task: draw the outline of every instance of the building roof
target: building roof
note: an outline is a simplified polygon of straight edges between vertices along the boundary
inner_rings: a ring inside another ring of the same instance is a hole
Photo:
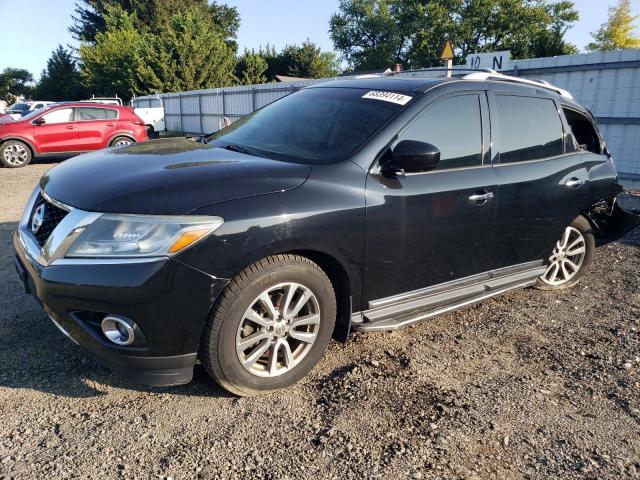
[[[287,76],[283,75],[275,75],[276,81],[279,82],[295,82],[300,81],[309,80],[308,78],[296,77]]]

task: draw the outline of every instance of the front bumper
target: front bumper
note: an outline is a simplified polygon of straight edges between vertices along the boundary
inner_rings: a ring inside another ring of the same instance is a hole
[[[213,303],[228,281],[210,276],[173,259],[164,258],[147,261],[107,261],[91,260],[43,265],[30,255],[18,231],[14,236],[15,266],[27,292],[35,296],[59,328],[75,342],[94,355],[112,369],[134,380],[151,385],[164,386],[183,384],[191,380],[202,330]],[[130,346],[119,346],[108,341],[100,331],[99,320],[108,314],[123,316],[135,322],[142,340]]]

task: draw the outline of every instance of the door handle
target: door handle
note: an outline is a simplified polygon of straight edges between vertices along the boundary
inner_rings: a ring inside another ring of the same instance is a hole
[[[65,129],[70,130],[76,129],[74,128],[76,127],[72,125],[70,126],[66,126]]]
[[[483,205],[494,198],[494,193],[492,192],[483,192],[485,193],[471,195],[468,199],[471,203],[479,205]]]
[[[585,180],[582,180],[575,177],[572,177],[565,182],[565,187],[573,189],[578,188],[582,186],[586,183]]]
[[[115,126],[115,124],[113,123],[107,123],[106,126],[111,127]]]

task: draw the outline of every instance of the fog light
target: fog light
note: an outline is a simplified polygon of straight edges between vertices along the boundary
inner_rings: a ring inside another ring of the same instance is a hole
[[[130,322],[121,317],[113,316],[106,316],[101,323],[101,328],[106,338],[117,345],[124,346],[132,344],[135,338],[134,330]]]

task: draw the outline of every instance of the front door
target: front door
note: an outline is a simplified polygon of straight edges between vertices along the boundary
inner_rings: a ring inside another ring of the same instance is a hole
[[[366,239],[364,265],[363,306],[371,301],[492,270],[492,247],[497,187],[495,176],[490,160],[487,103],[485,92],[469,92],[441,98],[430,104],[399,134],[396,144],[403,140],[414,140],[431,143],[441,151],[441,161],[437,168],[428,172],[390,177],[372,171],[368,177],[366,187]],[[386,155],[391,155],[393,144]]]
[[[49,153],[73,151],[77,150],[77,127],[74,118],[74,108],[60,108],[48,112],[41,117],[45,123],[41,124],[37,124],[37,118],[33,122],[33,133],[37,148],[40,153]]]

